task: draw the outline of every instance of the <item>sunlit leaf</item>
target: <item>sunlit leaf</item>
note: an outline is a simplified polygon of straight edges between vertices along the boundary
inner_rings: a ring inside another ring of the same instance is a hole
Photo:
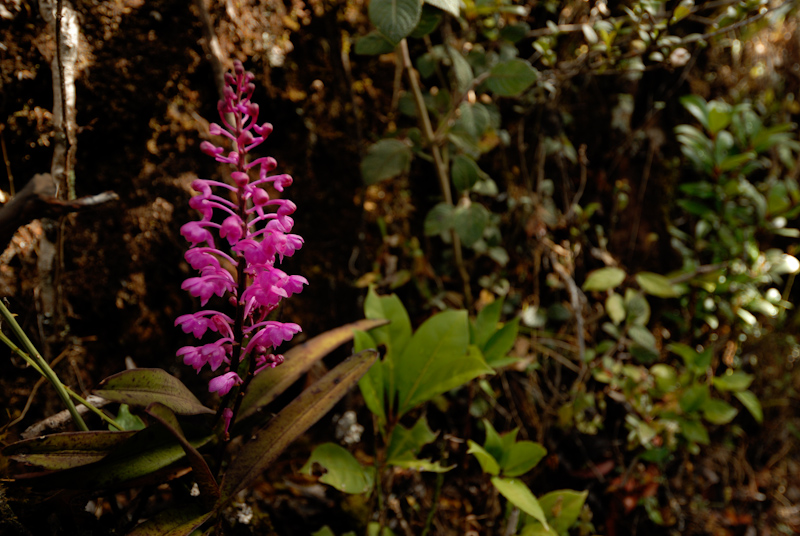
[[[624,270],[616,267],[605,267],[593,271],[588,274],[582,288],[585,291],[604,291],[612,289],[618,286],[624,281],[626,274]]]
[[[605,302],[606,311],[612,321],[616,325],[618,325],[624,321],[626,317],[626,311],[623,298],[618,294],[612,292],[607,298]]]
[[[740,371],[732,371],[732,372],[715,377],[712,380],[714,387],[720,391],[743,391],[748,389],[754,378],[754,376]]]
[[[484,473],[492,475],[499,475],[500,467],[497,459],[485,449],[473,441],[468,439],[468,454],[473,454],[478,461]]]
[[[647,293],[658,297],[665,298],[677,297],[679,294],[672,284],[669,279],[662,275],[650,272],[641,272],[636,274],[635,278],[640,287]]]
[[[496,477],[495,475],[491,480],[496,489],[507,499],[518,508],[538,521],[547,528],[549,527],[546,517],[537,499],[526,485],[519,480],[515,479]]]
[[[704,418],[710,423],[720,425],[729,423],[737,415],[738,410],[723,400],[714,398],[709,398],[703,405],[702,409]]]
[[[762,406],[756,395],[752,391],[746,390],[747,391],[735,392],[732,394],[740,401],[758,423],[763,423],[763,411]]]
[[[460,2],[457,0],[424,0],[425,3],[436,7],[451,14],[454,17],[458,17],[460,12]]]
[[[579,517],[586,499],[588,495],[588,491],[579,492],[572,490],[558,490],[547,493],[538,499],[539,503],[547,518],[551,528],[559,534],[567,534],[569,529],[575,524]]]
[[[503,457],[501,464],[501,468],[503,476],[512,477],[523,475],[535,467],[546,455],[547,451],[541,444],[526,440],[513,443]]]

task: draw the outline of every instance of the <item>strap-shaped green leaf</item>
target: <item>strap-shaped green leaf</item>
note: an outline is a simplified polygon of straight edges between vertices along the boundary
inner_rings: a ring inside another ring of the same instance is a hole
[[[3,451],[4,455],[17,461],[34,465],[51,470],[61,470],[86,465],[102,459],[132,436],[136,432],[89,431],[91,432],[72,432],[53,434],[41,437],[20,441],[6,447]]]
[[[207,512],[198,505],[190,505],[182,507],[170,508],[161,512],[152,518],[134,528],[127,536],[188,536],[210,518],[213,512]]]

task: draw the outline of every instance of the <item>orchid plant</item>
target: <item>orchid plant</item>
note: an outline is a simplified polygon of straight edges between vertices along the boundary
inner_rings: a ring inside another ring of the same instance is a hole
[[[182,288],[200,300],[200,311],[179,316],[174,324],[201,342],[178,349],[177,356],[199,372],[207,366],[217,374],[209,382],[208,390],[222,397],[217,412],[203,405],[185,385],[162,369],[132,369],[105,378],[94,392],[108,401],[127,404],[148,423],[145,429],[127,429],[122,419],[114,420],[61,382],[0,302],[0,316],[7,320],[23,348],[19,348],[0,331],[0,340],[25,359],[55,386],[79,431],[52,434],[19,441],[3,449],[4,456],[46,471],[14,475],[17,480],[29,486],[90,490],[97,493],[112,488],[158,484],[188,473],[198,487],[200,496],[188,505],[178,503],[148,520],[133,516],[129,534],[156,534],[188,535],[211,520],[221,524],[222,514],[239,492],[251,483],[299,436],[323,416],[353,387],[377,359],[376,350],[365,350],[343,361],[264,423],[262,408],[273,401],[317,362],[341,344],[353,339],[354,330],[368,330],[387,322],[383,320],[362,320],[323,333],[280,355],[276,350],[301,330],[300,325],[271,319],[282,300],[300,292],[308,282],[303,276],[287,274],[277,266],[303,246],[303,238],[293,233],[295,203],[279,196],[293,181],[287,174],[270,174],[278,166],[274,157],[262,156],[249,160],[250,153],[267,139],[273,128],[269,123],[258,124],[259,106],[251,101],[255,78],[237,60],[232,73],[225,74],[226,88],[218,107],[222,124],[211,124],[210,135],[228,138],[231,150],[204,140],[200,150],[231,168],[230,183],[206,179],[194,180],[190,206],[198,211],[201,219],[183,224],[181,234],[191,243],[184,258],[199,274],[183,281]],[[72,399],[95,411],[113,430],[90,430]],[[224,464],[225,448],[212,448],[238,434],[251,438]],[[217,413],[216,424],[203,420],[202,415]]]

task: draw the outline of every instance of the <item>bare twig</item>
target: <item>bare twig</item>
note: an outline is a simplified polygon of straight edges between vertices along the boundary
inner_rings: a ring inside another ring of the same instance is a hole
[[[58,430],[65,426],[72,418],[68,410],[64,410],[38,422],[28,428],[19,435],[24,439],[28,439],[42,435],[46,430]],[[95,395],[91,395],[85,400],[95,408],[100,408],[112,402]],[[79,414],[83,416],[92,411],[86,405],[80,404],[76,408]]]

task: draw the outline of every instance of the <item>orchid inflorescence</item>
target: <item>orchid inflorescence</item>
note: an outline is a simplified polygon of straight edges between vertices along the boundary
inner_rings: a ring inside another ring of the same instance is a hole
[[[266,156],[247,162],[247,154],[266,140],[274,128],[268,123],[258,124],[259,106],[250,101],[254,90],[254,74],[245,72],[241,62],[235,61],[233,73],[226,73],[224,99],[217,103],[222,125],[210,124],[210,134],[230,138],[234,149],[229,151],[208,141],[202,142],[200,147],[203,152],[232,167],[231,178],[234,185],[214,180],[195,180],[191,187],[198,193],[190,199],[190,206],[200,212],[202,219],[182,225],[181,234],[192,244],[184,258],[201,275],[186,279],[181,287],[200,300],[204,308],[212,296],[227,297],[236,310],[233,317],[211,308],[178,317],[174,323],[200,340],[208,330],[218,334],[217,340],[197,346],[185,346],[176,354],[199,372],[206,365],[221,373],[209,382],[209,390],[223,396],[247,377],[283,362],[283,356],[272,353],[282,342],[290,340],[301,328],[297,324],[267,320],[269,314],[277,308],[281,299],[300,292],[307,281],[304,277],[288,275],[274,265],[291,255],[303,245],[302,237],[291,233],[296,205],[287,199],[273,199],[263,187],[269,184],[279,193],[292,184],[291,175],[267,175],[277,167],[276,159]],[[229,253],[223,252],[215,243],[214,233],[229,244]],[[212,187],[232,192],[231,200],[214,193]],[[214,222],[214,214],[225,215],[221,223]],[[226,263],[235,268],[235,276],[221,264]],[[258,178],[252,181],[249,172],[258,169]]]

